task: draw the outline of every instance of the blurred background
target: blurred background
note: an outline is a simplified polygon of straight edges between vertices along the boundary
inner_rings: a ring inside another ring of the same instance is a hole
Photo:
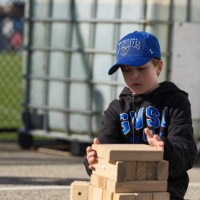
[[[112,76],[107,75],[108,68],[115,62],[115,46],[119,38],[130,32],[137,30],[142,31],[147,31],[156,35],[160,42],[164,64],[164,69],[160,77],[160,81],[166,80],[175,82],[178,86],[188,92],[191,103],[195,138],[198,144],[200,137],[200,72],[199,68],[200,58],[200,48],[198,41],[200,34],[200,0],[91,0],[80,1],[76,0],[0,0],[0,136],[1,140],[15,140],[22,149],[30,149],[38,139],[43,140],[52,139],[58,141],[63,141],[70,145],[70,151],[76,155],[81,155],[94,136],[98,135],[102,115],[111,100],[117,98],[123,87],[123,78],[117,73]]]

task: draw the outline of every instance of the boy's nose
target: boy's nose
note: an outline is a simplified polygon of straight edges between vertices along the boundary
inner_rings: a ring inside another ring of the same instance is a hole
[[[136,70],[132,70],[131,73],[131,77],[134,79],[138,79],[139,74],[138,73]]]

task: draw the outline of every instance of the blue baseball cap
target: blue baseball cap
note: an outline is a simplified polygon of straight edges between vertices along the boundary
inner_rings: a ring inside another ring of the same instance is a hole
[[[145,64],[151,60],[152,58],[156,58],[160,60],[161,58],[160,46],[157,38],[153,35],[149,33],[141,31],[142,32],[136,31],[128,34],[121,39],[118,43],[116,47],[116,56],[117,62],[109,69],[108,74],[111,75],[116,72],[119,68],[120,66],[125,65],[137,67],[141,66]]]

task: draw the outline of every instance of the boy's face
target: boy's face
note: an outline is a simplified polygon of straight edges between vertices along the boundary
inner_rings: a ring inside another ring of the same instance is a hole
[[[151,61],[140,67],[128,66],[122,66],[121,68],[125,83],[129,88],[132,91],[136,94],[143,94],[148,93],[152,91],[158,87],[158,79],[157,81],[158,76],[162,70],[162,61],[159,61],[157,65],[155,66],[152,61]]]

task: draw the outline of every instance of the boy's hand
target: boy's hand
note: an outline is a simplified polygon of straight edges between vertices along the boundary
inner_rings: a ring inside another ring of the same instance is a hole
[[[150,128],[145,128],[144,131],[147,136],[147,138],[149,145],[155,147],[160,150],[164,151],[164,143],[161,139],[159,135],[155,134],[152,134],[150,130],[148,129]]]
[[[93,164],[95,163],[97,156],[96,151],[93,150],[91,146],[88,146],[86,149],[86,154],[87,156],[86,157],[88,161],[89,165],[89,167],[91,170],[94,169]],[[93,143],[94,144],[100,144],[100,142],[98,138],[94,138]]]

